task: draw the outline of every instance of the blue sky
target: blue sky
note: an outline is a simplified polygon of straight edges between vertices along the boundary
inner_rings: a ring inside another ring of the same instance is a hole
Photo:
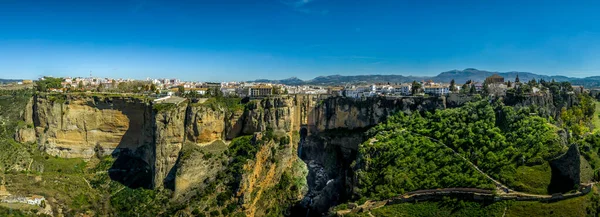
[[[452,69],[476,68],[494,71],[526,71],[542,74],[580,77],[600,75],[600,1],[492,1],[468,0],[446,1],[421,0],[417,1],[385,0],[358,1],[354,0],[192,0],[177,1],[157,0],[48,1],[34,0],[0,0],[0,78],[36,78],[42,75],[65,76],[88,76],[91,70],[94,76],[131,78],[162,77],[212,81],[235,80],[250,80],[258,78],[282,79],[295,76],[305,80],[321,75],[397,74],[408,75],[433,75]]]

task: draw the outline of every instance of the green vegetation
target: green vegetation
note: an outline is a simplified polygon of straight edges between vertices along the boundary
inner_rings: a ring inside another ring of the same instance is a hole
[[[572,108],[567,109],[563,107],[560,114],[560,118],[562,122],[564,127],[568,129],[575,137],[574,139],[578,139],[584,137],[587,133],[591,132],[592,121],[595,114],[597,105],[594,99],[587,95],[579,95],[578,98],[580,103],[571,107]]]
[[[467,176],[468,167],[459,160],[444,159],[442,153],[431,148],[436,147],[430,140],[416,138],[400,133],[404,130],[420,135],[437,139],[459,153],[494,178],[520,191],[535,193],[547,193],[547,188],[550,181],[550,171],[547,167],[547,162],[565,151],[565,147],[557,133],[558,129],[545,119],[535,115],[527,108],[515,111],[513,107],[505,106],[498,102],[491,104],[486,100],[467,104],[463,107],[454,109],[438,110],[433,113],[407,115],[403,113],[390,117],[387,122],[372,128],[367,134],[378,141],[371,145],[365,143],[360,147],[361,159],[366,162],[362,170],[362,193],[366,196],[388,196],[395,193],[401,193],[400,189],[406,190],[445,187],[471,187],[485,184],[475,175]],[[444,176],[447,180],[442,179],[441,174],[450,174],[458,171],[463,177]],[[440,169],[438,165],[448,167],[447,171]],[[403,158],[409,159],[405,163]]]
[[[177,107],[177,105],[173,103],[156,103],[158,104],[153,104],[153,110],[158,113],[162,112],[169,111]]]
[[[154,93],[156,90],[156,86],[150,82],[148,81],[131,81],[127,82],[120,82],[117,86],[117,88],[107,89],[109,90],[104,90],[99,88],[98,91],[109,91],[125,93]]]
[[[593,171],[594,176],[593,180],[600,181],[600,134],[598,131],[597,133],[588,135],[583,139],[579,141],[580,145],[580,152],[583,157],[588,161]]]
[[[41,92],[45,92],[52,88],[62,88],[62,86],[61,82],[62,82],[65,80],[62,78],[44,77],[44,79],[36,82],[36,89]]]
[[[39,215],[37,214],[37,210],[33,210],[23,211],[20,209],[14,209],[2,206],[1,204],[0,206],[0,216],[9,217],[24,217],[43,216],[48,216],[46,215]]]
[[[438,217],[453,216],[457,217],[478,216],[508,216],[578,216],[582,217],[587,216],[596,216],[596,211],[594,206],[599,201],[596,194],[589,194],[591,195],[551,203],[522,201],[505,201],[488,204],[473,202],[447,198],[441,201],[433,202],[426,202],[406,203],[391,205],[369,211],[374,216],[383,217],[387,216],[426,217]],[[366,217],[370,216],[367,212],[361,213],[353,213],[346,216],[361,216]]]
[[[370,198],[383,199],[392,197],[410,191],[422,189],[431,189],[449,187],[473,187],[493,189],[494,185],[481,174],[471,167],[463,160],[454,155],[452,151],[445,147],[432,141],[428,138],[421,136],[415,136],[407,132],[387,131],[381,131],[374,137],[375,143],[367,142],[361,146],[360,153],[364,169],[358,169],[359,182],[361,187],[359,191],[361,195]]]
[[[208,98],[205,102],[192,104],[194,106],[203,106],[211,108],[212,110],[225,109],[230,112],[243,110],[244,108],[244,104],[242,104],[242,98],[236,97],[224,97],[220,96],[218,97],[214,97]]]
[[[528,166],[519,166],[515,174],[515,181],[513,184],[516,189],[520,189],[525,192],[529,192],[537,194],[548,194],[548,188],[546,188],[550,185],[551,175],[551,166],[547,162],[540,165]]]
[[[593,116],[592,122],[594,127],[594,133],[596,133],[600,132],[600,102],[598,101],[596,101],[595,104],[595,112]]]

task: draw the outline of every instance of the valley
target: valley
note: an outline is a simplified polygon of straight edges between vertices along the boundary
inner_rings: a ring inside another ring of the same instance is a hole
[[[467,215],[482,206],[495,216],[500,212],[530,212],[524,207],[545,206],[557,207],[575,200],[583,200],[588,214],[597,212],[596,180],[598,176],[600,139],[594,125],[597,120],[596,101],[583,94],[552,93],[532,95],[508,95],[502,98],[484,97],[478,94],[452,94],[441,96],[353,98],[298,94],[261,98],[212,97],[199,100],[192,98],[171,102],[158,102],[140,95],[89,93],[45,93],[21,90],[1,92],[2,124],[2,182],[12,195],[43,195],[53,216],[301,216],[386,214],[392,212],[409,213],[414,209],[435,209],[442,214],[449,208],[454,215]],[[419,191],[441,189],[426,195]],[[43,214],[25,209],[24,214]],[[458,189],[476,189],[474,193]]]

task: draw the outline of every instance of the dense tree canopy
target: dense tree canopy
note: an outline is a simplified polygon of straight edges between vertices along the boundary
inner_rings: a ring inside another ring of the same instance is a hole
[[[61,88],[63,79],[61,78],[48,77],[44,77],[44,79],[36,82],[36,87],[38,91],[42,91],[43,92],[47,91],[52,88]]]
[[[416,138],[415,135],[434,138],[456,151],[494,178],[510,186],[517,186],[516,172],[520,166],[545,165],[551,159],[559,155],[564,151],[565,145],[558,133],[560,129],[537,115],[532,115],[528,108],[517,111],[512,107],[506,106],[499,102],[478,101],[455,109],[437,110],[432,113],[427,112],[423,114],[416,112],[412,114],[399,113],[389,118],[387,122],[372,128],[369,132],[369,136],[376,139],[374,143],[367,142],[360,147],[361,159],[364,163],[361,167],[360,174],[361,185],[372,189],[363,189],[366,195],[383,197],[391,194],[418,189],[446,187],[474,187],[487,184],[478,175],[470,172],[468,165],[455,158],[451,153],[425,138]],[[404,131],[414,133],[408,136]],[[461,176],[451,175],[459,172]]]

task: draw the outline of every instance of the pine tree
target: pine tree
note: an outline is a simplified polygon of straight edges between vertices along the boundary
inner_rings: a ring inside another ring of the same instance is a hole
[[[450,85],[449,89],[451,92],[455,92],[456,90],[455,84],[455,80],[453,78],[450,83]]]
[[[475,85],[471,85],[470,94],[476,94],[477,92]]]
[[[414,80],[412,84],[412,88],[411,90],[413,95],[417,93],[419,93],[419,91],[421,88],[421,84],[415,81]]]
[[[461,89],[460,92],[463,93],[467,93],[467,89],[470,87],[466,84],[464,84]]]
[[[515,81],[515,83],[520,83],[520,80],[518,74],[517,75]]]

